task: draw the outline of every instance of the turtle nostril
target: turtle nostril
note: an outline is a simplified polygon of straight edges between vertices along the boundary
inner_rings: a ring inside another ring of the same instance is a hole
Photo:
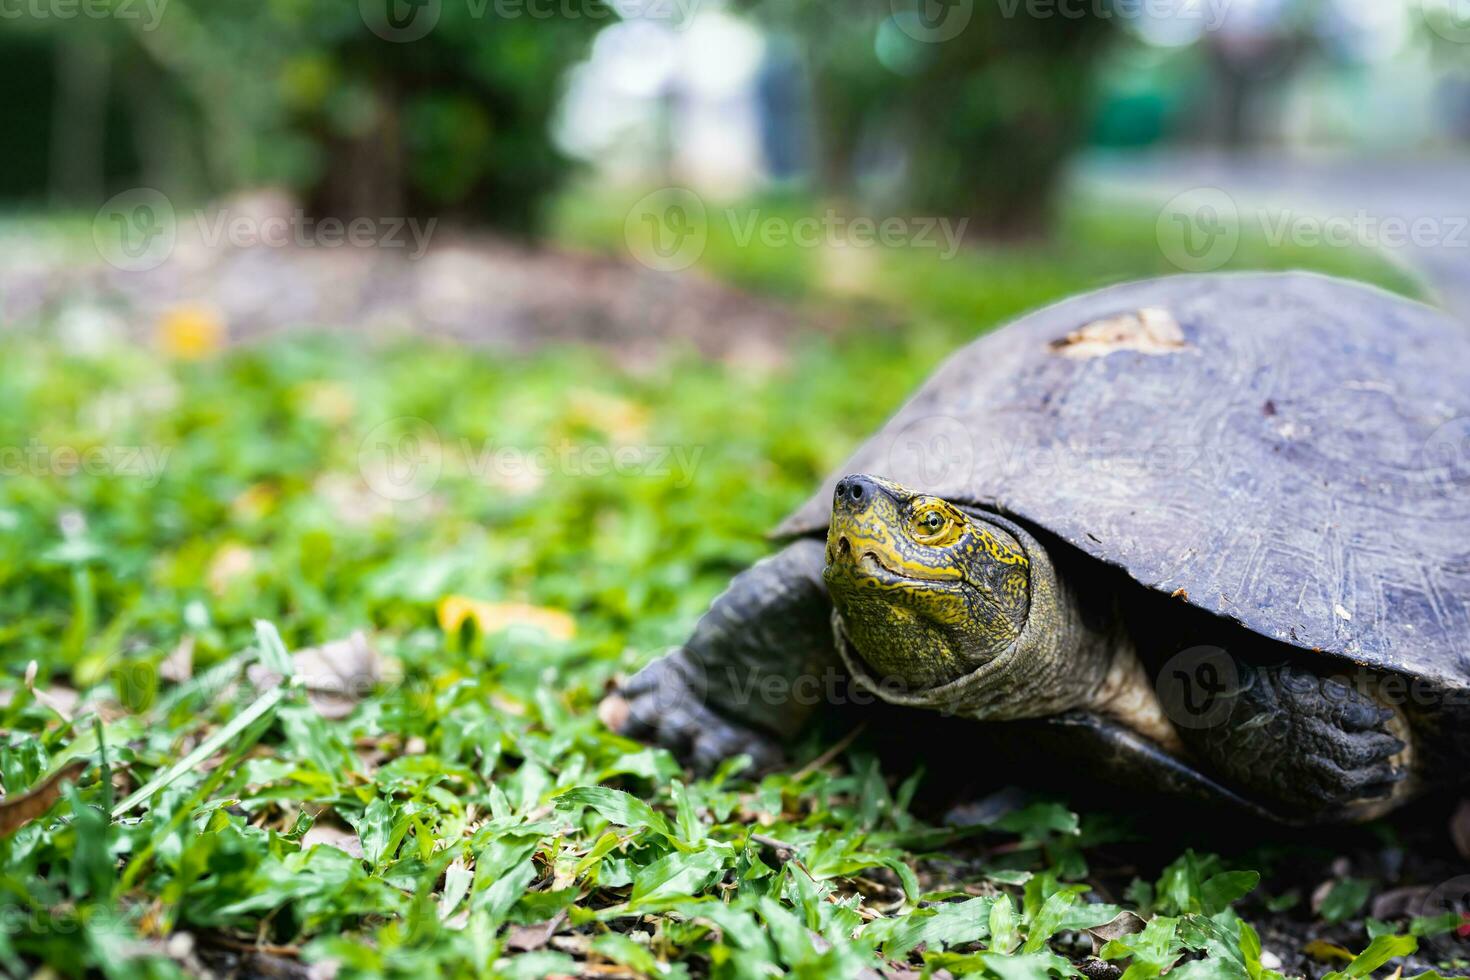
[[[849,477],[837,482],[835,489],[835,502],[852,506],[861,506],[870,495],[870,488],[866,480],[856,477]]]

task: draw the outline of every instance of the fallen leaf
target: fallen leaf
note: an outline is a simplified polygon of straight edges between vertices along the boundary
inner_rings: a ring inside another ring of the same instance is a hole
[[[1431,890],[1429,886],[1412,886],[1385,891],[1374,897],[1370,907],[1370,917],[1383,921],[1411,918],[1422,908]]]
[[[467,620],[473,621],[482,634],[488,635],[516,627],[532,627],[557,640],[568,641],[576,635],[575,620],[564,611],[521,603],[499,603],[482,601],[459,595],[450,595],[441,600],[438,606],[438,619],[442,629],[448,633],[457,632]]]
[[[67,721],[71,721],[80,701],[80,695],[74,690],[63,685],[54,684],[45,689],[36,689],[35,682],[38,670],[37,661],[33,660],[28,663],[24,683],[36,702],[53,711]]]
[[[78,759],[68,763],[29,791],[0,799],[0,836],[7,836],[48,811],[60,795],[63,782],[76,780],[89,764],[86,760]]]
[[[601,432],[613,440],[625,443],[635,443],[644,439],[650,416],[649,409],[645,406],[614,395],[588,391],[575,393],[570,400],[570,418],[573,422]]]
[[[1318,962],[1327,963],[1337,962],[1346,963],[1352,962],[1354,955],[1348,950],[1341,946],[1319,939],[1307,943],[1302,952]]]
[[[364,855],[362,844],[358,836],[355,832],[318,820],[306,832],[300,839],[304,849],[318,844],[338,849],[360,860]]]
[[[357,410],[357,400],[350,386],[339,381],[317,380],[299,385],[294,393],[303,414],[316,420],[335,425],[343,425],[351,421]]]
[[[206,573],[207,582],[212,593],[218,596],[223,596],[232,583],[249,573],[254,568],[254,554],[248,547],[235,543],[229,543],[222,546],[215,554]]]
[[[542,948],[549,942],[567,916],[564,910],[548,921],[529,925],[512,926],[506,941],[507,948],[522,952],[527,952]]]
[[[358,630],[347,637],[314,647],[301,649],[291,656],[295,675],[306,688],[310,702],[328,720],[338,720],[350,714],[358,702],[370,694],[392,671],[393,664],[377,650],[364,631]],[[247,669],[247,675],[255,686],[262,689],[280,684],[284,678],[258,662]]]
[[[1143,918],[1125,909],[1108,922],[1086,930],[1093,939],[1094,955],[1106,944],[1123,936],[1141,932],[1147,924]]]
[[[192,678],[193,654],[195,643],[192,633],[183,637],[171,653],[167,655],[159,665],[159,677],[173,683],[181,683]]]
[[[269,483],[254,483],[238,494],[231,503],[230,508],[232,516],[241,521],[257,521],[268,517],[277,504],[280,494],[277,488]]]

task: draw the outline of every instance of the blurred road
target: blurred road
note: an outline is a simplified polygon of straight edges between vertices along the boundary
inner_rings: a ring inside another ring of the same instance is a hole
[[[1092,155],[1074,173],[1074,184],[1086,193],[1162,207],[1179,195],[1201,188],[1219,188],[1234,201],[1240,224],[1273,240],[1280,235],[1302,240],[1314,234],[1374,248],[1418,274],[1443,307],[1470,321],[1470,160],[1394,160],[1310,159],[1256,156],[1235,158],[1216,154],[1164,153],[1126,156]]]

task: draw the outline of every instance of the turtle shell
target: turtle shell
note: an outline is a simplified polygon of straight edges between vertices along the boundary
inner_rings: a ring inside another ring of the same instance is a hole
[[[782,535],[817,533],[827,527],[834,483],[843,474],[866,471],[963,503],[996,509],[1048,531],[1145,585],[1301,649],[1470,689],[1470,329],[1427,306],[1360,284],[1303,273],[1171,277],[1109,287],[1036,311],[967,345],[940,367],[905,406],[777,530]]]

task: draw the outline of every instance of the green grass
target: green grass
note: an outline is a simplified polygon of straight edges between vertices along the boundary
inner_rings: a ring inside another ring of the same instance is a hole
[[[1077,935],[1129,908],[1150,925],[1102,949],[1136,980],[1171,967],[1178,978],[1264,976],[1255,933],[1231,907],[1256,886],[1256,873],[1205,854],[1168,855],[1124,892],[1103,896],[1089,867],[1096,848],[1130,832],[1046,800],[964,832],[932,827],[910,811],[920,773],[883,772],[864,753],[801,769],[828,746],[808,740],[790,771],[752,782],[731,765],[711,779],[690,779],[667,753],[611,736],[594,715],[605,685],[680,640],[731,574],[767,551],[762,535],[955,344],[1009,314],[1097,282],[1156,271],[1137,219],[1073,215],[1063,245],[980,251],[941,265],[903,252],[879,256],[872,282],[879,325],[799,339],[782,369],[727,368],[678,354],[635,370],[570,347],[515,359],[424,342],[376,349],[302,336],[186,362],[128,345],[69,351],[46,322],[0,331],[0,446],[28,451],[0,461],[0,666],[12,698],[0,711],[0,777],[13,797],[78,757],[110,766],[112,784],[94,766],[44,814],[0,841],[0,969],[170,976],[221,952],[257,946],[275,956],[338,964],[339,975],[591,974],[849,977],[898,964],[1009,979],[1069,975],[1088,946]],[[366,629],[387,665],[340,718],[296,686],[275,689],[252,665],[290,674],[284,653],[341,638]],[[761,256],[716,243],[707,256],[712,271],[815,307],[827,301],[813,255]],[[501,631],[444,622],[449,596],[561,611],[576,625],[572,636],[521,624]],[[442,464],[420,497],[398,502],[378,494],[382,441]],[[609,474],[587,447],[641,447],[643,462]],[[1313,255],[1314,264],[1399,281],[1364,256]],[[506,446],[571,460],[544,474],[518,473]],[[1348,973],[1363,975],[1414,940],[1384,935]],[[568,235],[586,247],[607,244],[606,229],[586,207]],[[360,857],[321,841],[329,828],[360,846]],[[169,770],[215,732],[200,764]],[[67,448],[104,472],[69,473]],[[561,934],[550,944],[523,927],[550,921]]]

